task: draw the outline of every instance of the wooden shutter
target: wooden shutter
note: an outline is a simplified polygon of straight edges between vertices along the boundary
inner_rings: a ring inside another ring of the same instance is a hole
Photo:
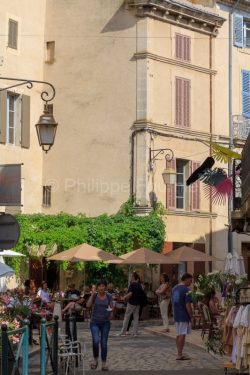
[[[179,59],[186,61],[190,61],[191,41],[191,37],[176,33],[175,36],[175,56],[178,60]]]
[[[183,39],[183,60],[188,61],[192,60],[191,59],[191,38],[187,36],[184,36]]]
[[[191,189],[191,204],[192,210],[199,210],[200,208],[200,182],[199,180],[192,184]],[[200,165],[200,163],[198,162],[192,161],[191,164],[191,168],[192,174]]]
[[[18,22],[14,20],[10,19],[9,18],[8,31],[8,47],[15,49],[17,49],[18,31]]]
[[[7,91],[1,91],[0,94],[0,143],[6,143],[6,138],[7,120]]]
[[[166,205],[167,209],[175,209],[176,207],[176,184],[167,184],[166,189]],[[166,168],[171,168],[175,170],[176,170],[176,159],[172,159],[174,160],[168,161],[166,163]]]
[[[250,71],[242,70],[242,113],[244,117],[250,118]]]
[[[234,14],[234,45],[239,47],[243,47],[244,43],[243,34],[243,16],[236,14]]]
[[[21,120],[21,146],[25,148],[29,148],[30,146],[30,97],[25,95],[22,95],[22,101]]]
[[[191,87],[190,80],[184,79],[185,78],[176,77],[175,88],[176,92],[175,93],[176,104],[175,102],[175,124],[178,126],[186,127],[190,127],[191,119],[191,115],[190,111],[191,107]]]
[[[181,35],[177,33],[175,35],[175,57],[178,59],[182,59],[182,35]]]

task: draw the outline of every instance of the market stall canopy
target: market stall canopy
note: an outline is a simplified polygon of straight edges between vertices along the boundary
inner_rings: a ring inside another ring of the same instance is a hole
[[[15,272],[12,268],[8,266],[4,263],[1,263],[0,261],[0,277],[9,276],[13,275]]]
[[[96,247],[90,245],[86,243],[81,244],[75,247],[54,255],[48,258],[48,260],[69,261],[73,262],[82,261],[118,261],[121,259],[116,256],[107,252],[104,251]]]
[[[138,249],[128,253],[121,256],[122,260],[119,260],[115,262],[109,262],[107,263],[128,264],[176,264],[180,262],[178,261],[173,261],[171,258],[170,260],[165,256],[152,250],[145,248],[140,248]]]
[[[0,256],[7,257],[16,257],[20,256],[21,257],[26,255],[10,250],[2,250],[4,251],[0,251]]]
[[[207,254],[194,249],[188,246],[183,246],[166,254],[165,257],[170,260],[180,262],[199,262],[214,261],[218,261],[222,260],[213,256],[207,255]]]

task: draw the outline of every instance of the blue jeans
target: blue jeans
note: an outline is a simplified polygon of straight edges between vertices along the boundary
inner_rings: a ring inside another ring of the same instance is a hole
[[[103,362],[105,362],[107,358],[107,345],[108,337],[110,329],[110,321],[105,321],[107,322],[99,323],[91,322],[90,324],[90,328],[92,336],[93,354],[94,358],[98,360],[99,354],[99,343],[101,337],[101,358]]]

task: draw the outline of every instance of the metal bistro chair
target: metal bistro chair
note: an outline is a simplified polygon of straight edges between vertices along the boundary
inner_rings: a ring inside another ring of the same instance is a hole
[[[69,372],[73,367],[74,375],[76,374],[76,370],[82,360],[82,374],[84,375],[85,371],[85,364],[84,360],[86,355],[86,348],[85,343],[82,343],[78,340],[71,341],[68,335],[62,334],[59,329],[59,344],[58,353],[60,369],[62,369],[62,374],[68,375]],[[72,327],[70,327],[71,337],[75,337],[72,331]]]
[[[67,375],[73,367],[73,371],[74,375],[76,374],[76,371],[81,361],[82,361],[82,374],[84,375],[85,373],[85,363],[84,361],[86,353],[86,347],[84,343],[82,347],[79,341],[75,341],[65,340],[64,343],[59,346],[59,351],[58,355],[59,359],[61,373]]]

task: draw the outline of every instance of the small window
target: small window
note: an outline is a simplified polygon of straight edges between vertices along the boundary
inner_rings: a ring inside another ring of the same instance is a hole
[[[245,22],[244,25],[244,46],[248,48],[250,48],[250,22]]]
[[[51,204],[51,186],[43,186],[43,205],[48,206],[52,205]]]
[[[7,143],[11,144],[15,144],[16,123],[16,104],[17,96],[13,94],[9,93],[7,95],[7,139]]]
[[[177,160],[176,163],[176,208],[179,209],[185,209],[186,204],[185,199],[185,177],[186,161],[181,160]]]
[[[191,47],[190,49],[191,43],[191,38],[188,36],[176,33],[175,36],[175,55],[176,59],[180,59],[186,61],[190,61],[191,59]]]
[[[8,47],[12,48],[13,49],[17,49],[18,47],[18,22],[14,20],[10,19],[9,18],[8,31]]]
[[[45,62],[50,64],[54,63],[55,57],[55,41],[50,41],[46,42],[46,55]]]
[[[189,128],[191,124],[191,84],[190,80],[184,78],[178,77],[176,77],[175,84],[175,125],[177,126]]]

